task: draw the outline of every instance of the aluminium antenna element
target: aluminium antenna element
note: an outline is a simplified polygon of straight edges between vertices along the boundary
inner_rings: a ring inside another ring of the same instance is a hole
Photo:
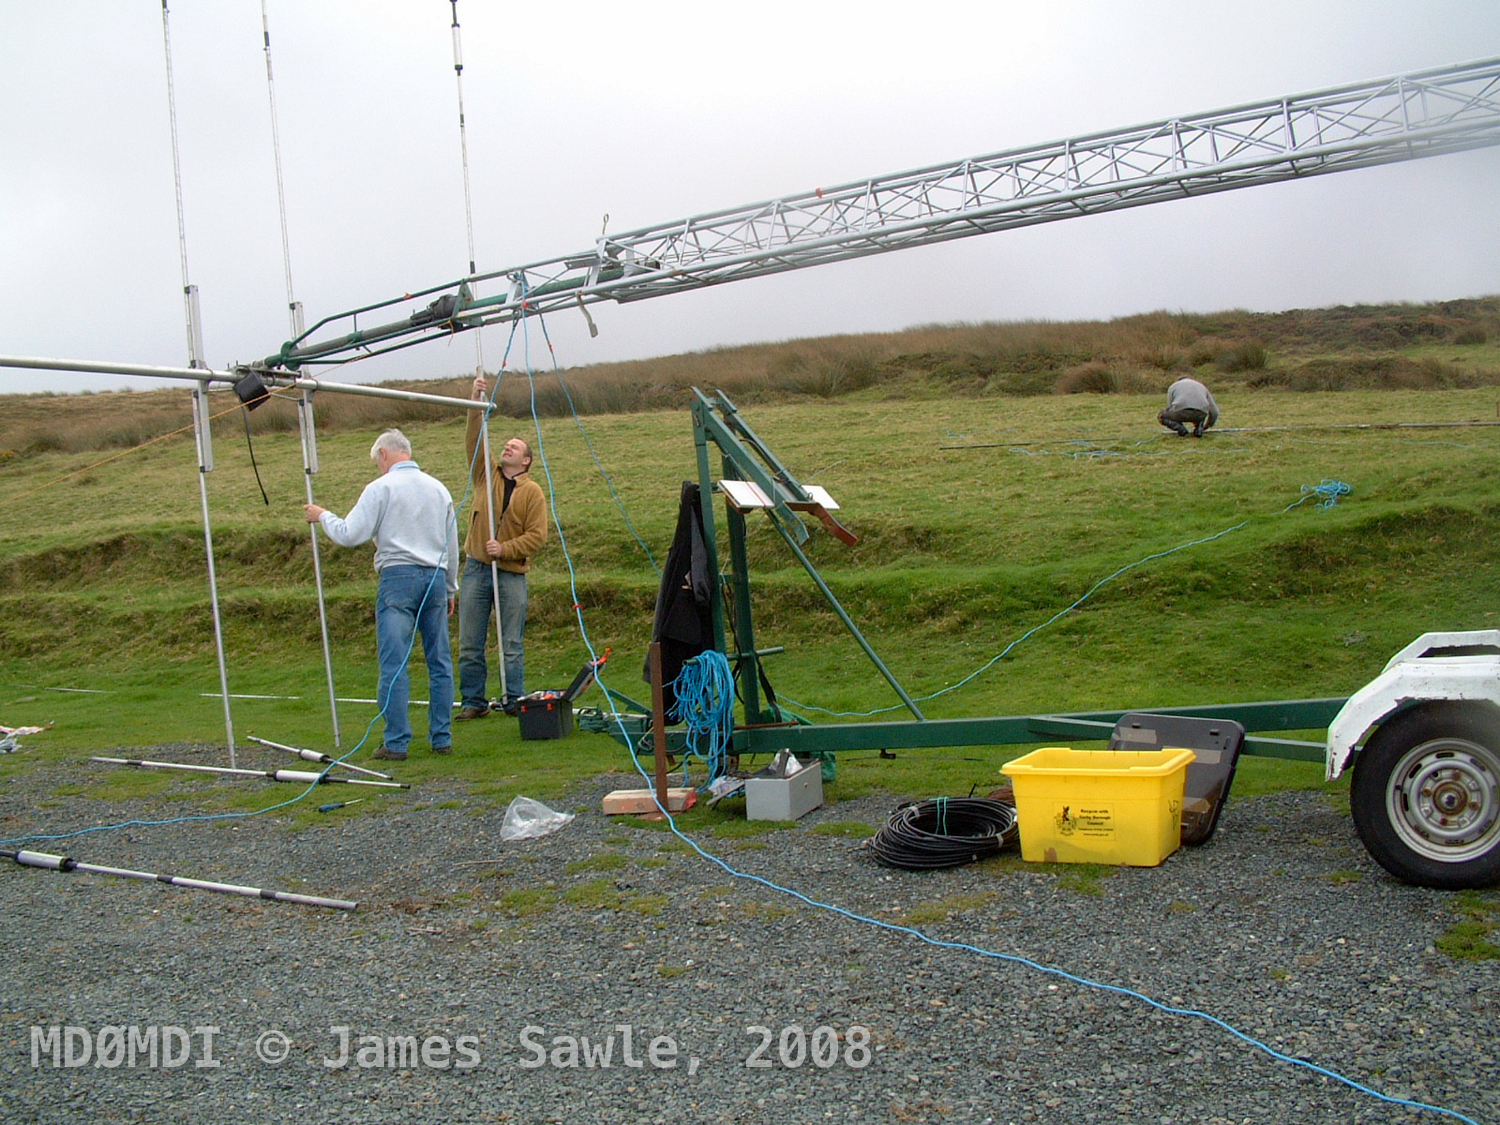
[[[123,765],[141,768],[172,769],[226,776],[249,778],[263,778],[279,782],[290,782],[310,785],[338,783],[368,786],[410,789],[410,783],[330,776],[326,773],[282,769],[265,771],[237,768],[214,767],[191,764],[92,756],[91,760],[107,764]]]
[[[22,850],[17,852],[0,851],[0,858],[12,859],[19,865],[63,872],[80,871],[163,883],[175,886],[241,895],[282,902],[352,911],[358,908],[358,902],[354,901],[268,890],[259,888],[85,863],[63,856]]]
[[[274,742],[253,736],[248,736],[249,740],[271,748],[283,750],[298,756],[302,759],[328,765],[338,766],[377,778],[391,781],[391,775],[376,771],[334,758],[328,754],[304,748],[298,748]]]

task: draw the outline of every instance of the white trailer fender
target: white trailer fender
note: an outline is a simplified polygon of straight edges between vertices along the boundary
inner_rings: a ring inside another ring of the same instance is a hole
[[[1328,728],[1325,774],[1330,781],[1340,776],[1352,758],[1356,745],[1371,728],[1407,704],[1430,701],[1486,701],[1500,706],[1500,630],[1424,634],[1392,657],[1381,674],[1347,700]],[[1455,649],[1490,649],[1488,653],[1473,655],[1440,655]]]

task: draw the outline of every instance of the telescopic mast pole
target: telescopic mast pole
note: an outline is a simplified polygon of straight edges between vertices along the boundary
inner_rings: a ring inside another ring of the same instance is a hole
[[[491,576],[493,614],[497,639],[497,655],[502,705],[508,701],[509,693],[505,667],[504,632],[500,606],[499,573],[497,562],[492,556],[489,560]],[[481,421],[482,450],[485,463],[486,508],[488,513],[488,540],[494,540],[496,533],[496,520],[494,508],[493,467],[488,423],[489,415],[487,411]]]
[[[288,903],[352,911],[358,908],[358,902],[354,901],[267,890],[259,888],[86,863],[63,856],[22,850],[14,852],[0,850],[0,858],[11,859],[19,865],[64,872],[79,871],[162,883],[174,886],[213,891]]]
[[[200,381],[194,389],[192,403],[199,467],[199,481],[209,585],[228,752],[231,766],[235,764],[235,748],[219,600],[218,596],[206,476],[213,469],[209,410],[206,401],[207,382]],[[198,290],[190,281],[174,88],[168,3],[162,0],[162,19],[167,96],[171,141],[182,282],[185,304],[186,330],[190,369],[205,369]]]
[[[259,770],[205,766],[194,764],[165,762],[97,756],[93,756],[91,760],[102,763],[154,769],[169,769],[245,778],[263,778],[279,782],[288,782],[312,785],[338,783],[380,787],[410,789],[410,783],[352,778],[334,777],[324,773],[295,770]]]

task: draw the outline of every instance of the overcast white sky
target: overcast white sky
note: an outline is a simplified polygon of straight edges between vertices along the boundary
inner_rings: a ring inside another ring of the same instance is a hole
[[[589,249],[607,212],[616,231],[922,165],[1416,69],[1500,55],[1500,5],[1488,0],[999,0],[556,3],[459,0],[477,257],[483,271]],[[1491,149],[1001,233],[626,306],[594,305],[600,336],[590,340],[577,314],[548,321],[563,366],[698,350],[719,345],[967,320],[1104,318],[1149,310],[1277,309],[1370,301],[1443,299],[1500,292],[1500,150]],[[182,366],[186,360],[160,4],[153,0],[6,0],[0,11],[0,353]],[[309,320],[462,277],[468,264],[448,0],[268,0],[294,283]],[[259,0],[173,0],[170,13],[190,277],[201,291],[207,359],[215,367],[273,353],[288,333]],[[434,377],[473,369],[473,343],[462,337],[342,370],[339,378]],[[0,370],[0,392],[121,388],[141,380]],[[507,330],[486,330],[486,358],[494,366]]]

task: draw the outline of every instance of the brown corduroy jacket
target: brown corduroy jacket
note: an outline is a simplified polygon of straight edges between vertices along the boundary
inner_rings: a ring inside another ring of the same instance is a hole
[[[497,523],[494,536],[501,545],[501,556],[494,560],[499,569],[515,573],[526,573],[530,568],[530,560],[545,543],[548,532],[547,505],[544,491],[526,472],[516,476],[511,499]],[[486,562],[491,560],[484,546],[489,538],[491,498],[486,489],[486,476],[483,458],[474,456],[480,433],[480,418],[478,412],[470,411],[466,444],[467,455],[473,468],[473,482],[470,521],[464,545],[465,555]],[[504,498],[504,479],[498,462],[491,466],[494,506],[498,511]]]

